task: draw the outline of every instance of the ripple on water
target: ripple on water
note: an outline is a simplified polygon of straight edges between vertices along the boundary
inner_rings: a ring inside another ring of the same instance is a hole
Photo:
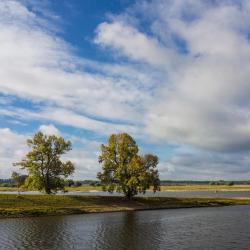
[[[250,206],[235,206],[231,207],[211,208],[180,209],[176,210],[163,210],[131,212],[79,215],[32,218],[8,219],[0,220],[0,249],[22,250],[23,249],[51,250],[58,249],[62,250],[67,249],[98,249],[102,250],[109,249],[179,249],[249,249],[250,241]]]

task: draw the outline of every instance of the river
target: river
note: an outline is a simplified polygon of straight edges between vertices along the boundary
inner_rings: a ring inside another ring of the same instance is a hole
[[[45,217],[6,219],[0,220],[0,249],[9,250],[21,249],[47,250],[64,250],[74,249],[127,250],[140,249],[144,250],[159,249],[184,250],[193,249],[238,249],[250,249],[250,206],[231,206],[229,207],[174,209],[128,212],[107,213]]]

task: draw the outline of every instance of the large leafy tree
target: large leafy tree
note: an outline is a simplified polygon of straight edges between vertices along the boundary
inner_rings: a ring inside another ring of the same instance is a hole
[[[154,155],[148,154],[144,156],[140,156],[138,153],[139,149],[135,141],[131,136],[126,133],[120,133],[111,135],[106,146],[101,144],[101,149],[102,153],[99,157],[99,161],[102,165],[102,172],[97,173],[97,176],[100,180],[104,190],[105,191],[113,192],[114,191],[119,192],[123,192],[126,197],[130,199],[135,195],[139,193],[145,193],[147,189],[153,186],[153,191],[155,192],[160,189],[160,182],[157,167],[158,161],[158,157]]]
[[[43,134],[42,132],[38,132],[32,138],[27,140],[27,143],[31,150],[22,161],[14,164],[15,165],[19,165],[22,169],[26,169],[29,175],[25,182],[25,184],[29,187],[35,188],[39,190],[44,190],[48,194],[64,188],[65,183],[66,183],[64,178],[66,178],[74,172],[74,165],[69,161],[63,162],[60,158],[62,155],[71,150],[71,141],[66,141],[61,137],[53,135],[48,136]]]

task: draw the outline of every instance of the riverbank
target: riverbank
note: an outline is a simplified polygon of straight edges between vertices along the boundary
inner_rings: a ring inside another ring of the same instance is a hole
[[[37,216],[59,215],[106,212],[129,211],[141,210],[158,209],[180,208],[203,207],[225,206],[230,205],[237,205],[250,204],[250,199],[244,198],[245,199],[206,198],[177,198],[155,197],[138,197],[133,200],[129,201],[122,197],[102,196],[69,196],[41,195],[26,195],[0,194],[0,218],[22,217]]]

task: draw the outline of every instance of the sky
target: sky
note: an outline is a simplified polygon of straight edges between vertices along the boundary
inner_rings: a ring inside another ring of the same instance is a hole
[[[158,155],[160,160],[159,167],[160,178],[171,180],[250,180],[250,6],[250,2],[246,0],[105,0],[40,0],[0,0],[0,178],[8,178],[13,170],[18,171],[17,167],[13,167],[12,163],[21,160],[29,150],[25,141],[38,131],[62,136],[73,143],[73,150],[63,157],[72,161],[77,167],[72,179],[94,179],[101,166],[97,163],[101,144],[106,143],[110,134],[124,132],[131,134],[137,141],[141,154],[150,153]]]

